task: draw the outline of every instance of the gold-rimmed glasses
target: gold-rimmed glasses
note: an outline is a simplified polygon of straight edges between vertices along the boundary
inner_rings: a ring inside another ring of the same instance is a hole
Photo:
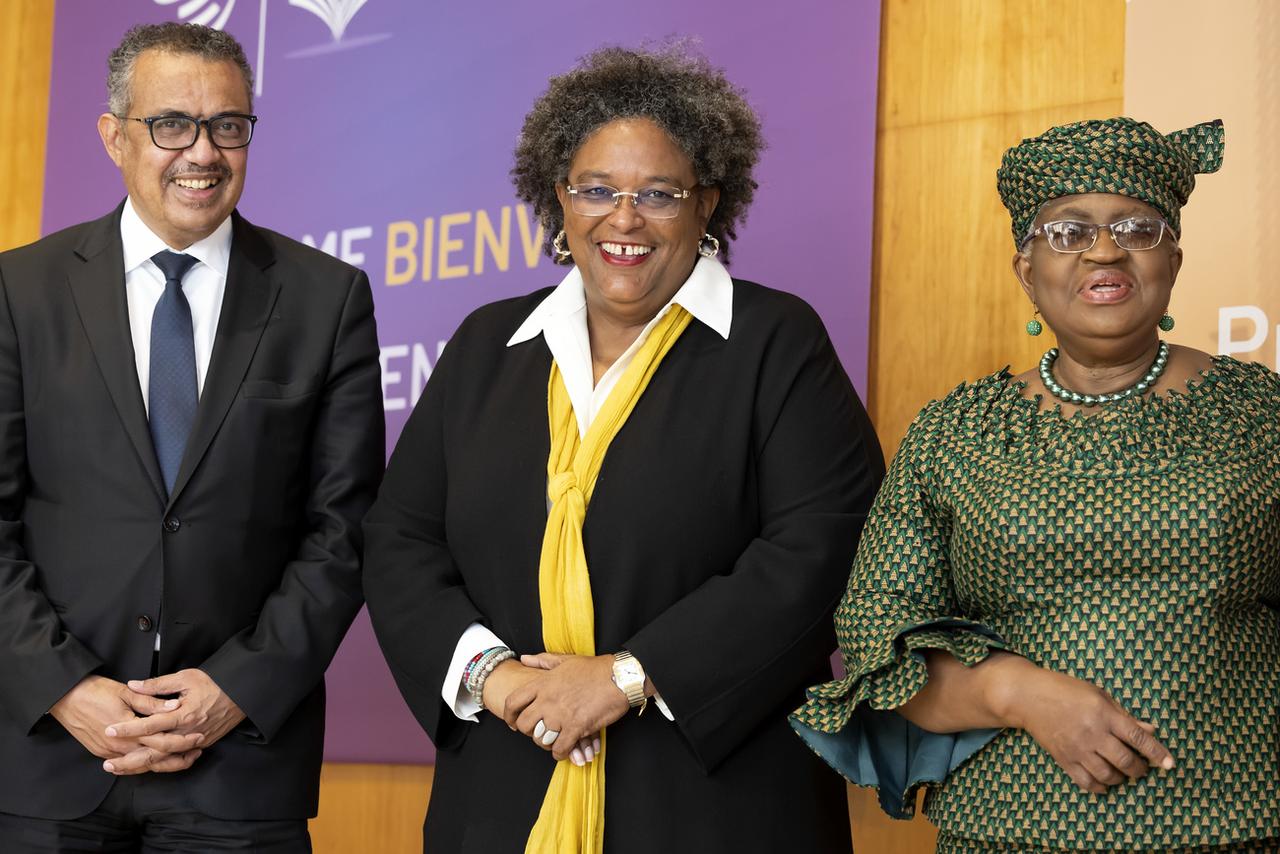
[[[668,219],[676,217],[679,213],[682,200],[692,195],[690,190],[684,190],[662,185],[656,185],[633,191],[622,191],[607,185],[591,183],[567,184],[572,210],[577,214],[590,217],[605,216],[615,210],[621,197],[629,197],[634,210],[646,218],[657,219]]]

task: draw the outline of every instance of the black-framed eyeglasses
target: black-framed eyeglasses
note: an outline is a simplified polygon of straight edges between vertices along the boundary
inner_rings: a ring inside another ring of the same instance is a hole
[[[634,191],[620,191],[611,186],[598,184],[572,184],[565,187],[570,196],[570,207],[580,215],[591,217],[608,215],[615,209],[621,197],[629,197],[634,209],[647,219],[669,219],[678,216],[682,199],[690,197],[691,191],[665,186],[653,186]]]
[[[236,149],[246,147],[251,141],[258,116],[238,113],[221,113],[206,119],[198,119],[188,115],[176,114],[142,117],[118,116],[122,120],[130,120],[147,124],[153,145],[166,150],[185,150],[197,142],[201,127],[205,128],[213,145],[221,149]]]
[[[1127,251],[1143,251],[1152,249],[1159,245],[1166,230],[1172,234],[1170,226],[1162,219],[1154,217],[1129,217],[1107,225],[1068,220],[1047,222],[1031,230],[1022,242],[1023,248],[1040,233],[1044,235],[1051,249],[1057,252],[1076,254],[1087,251],[1095,245],[1100,229],[1107,229],[1116,245]]]

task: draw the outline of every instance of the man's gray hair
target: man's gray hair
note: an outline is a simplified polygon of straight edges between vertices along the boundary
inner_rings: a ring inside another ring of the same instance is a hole
[[[229,34],[199,24],[170,22],[161,24],[147,24],[136,26],[128,31],[108,59],[108,106],[111,113],[117,116],[126,116],[131,107],[133,73],[138,57],[146,50],[157,50],[172,53],[193,55],[209,61],[230,61],[237,65],[243,75],[251,108],[253,88],[253,74],[241,45]]]

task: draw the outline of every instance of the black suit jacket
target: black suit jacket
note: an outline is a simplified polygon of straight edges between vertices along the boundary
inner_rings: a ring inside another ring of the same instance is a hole
[[[884,470],[874,432],[817,315],[795,296],[735,280],[730,339],[695,320],[669,351],[606,455],[584,524],[598,652],[633,651],[676,716],[673,724],[655,710],[626,716],[607,730],[605,850],[611,854],[660,851],[724,852],[849,851],[845,785],[793,734],[786,721],[808,685],[828,678],[835,641],[830,615],[845,586],[865,517]],[[439,749],[426,830],[428,852],[522,852],[554,766],[549,754],[487,712],[475,724],[459,721],[441,700],[441,687],[459,635],[474,620],[488,625],[519,653],[543,650],[537,567],[546,520],[547,386],[551,355],[542,336],[507,348],[507,340],[548,291],[483,307],[464,322],[443,353],[398,443],[378,499],[366,520],[365,589],[378,638],[408,704]]]
[[[208,374],[173,493],[166,498],[141,395],[129,330],[118,210],[0,255],[0,766],[0,812],[69,819],[96,809],[114,780],[46,711],[83,677],[94,672],[121,681],[149,676],[156,630],[162,631],[159,673],[195,667],[206,671],[249,717],[245,724],[205,752],[192,768],[175,776],[199,811],[228,819],[277,819],[315,815],[322,748],[325,668],[361,603],[359,522],[376,492],[385,456],[376,330],[370,287],[363,272],[234,215],[229,273]]]

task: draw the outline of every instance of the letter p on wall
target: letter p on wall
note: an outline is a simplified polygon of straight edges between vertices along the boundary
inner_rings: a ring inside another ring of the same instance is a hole
[[[1267,313],[1256,306],[1222,306],[1217,312],[1217,351],[1226,357],[1238,353],[1247,353],[1255,350],[1267,342]],[[1252,331],[1244,338],[1233,338],[1237,320],[1245,322],[1239,325]]]
[[[1262,308],[1251,305],[1219,307],[1218,340],[1218,353],[1225,355],[1247,353],[1256,350],[1265,344],[1270,331],[1270,322]],[[1277,327],[1277,341],[1276,366],[1280,368],[1280,327]],[[1240,337],[1234,337],[1237,331],[1241,333]]]

